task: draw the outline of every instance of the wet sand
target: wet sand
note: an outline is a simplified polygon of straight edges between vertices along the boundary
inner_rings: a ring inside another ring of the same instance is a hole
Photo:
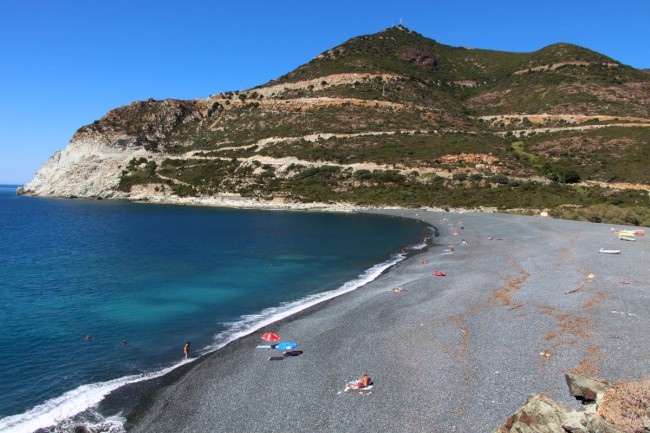
[[[543,394],[569,406],[576,406],[567,392],[563,374],[570,371],[616,380],[641,377],[649,369],[650,341],[650,236],[639,237],[636,242],[620,242],[607,225],[497,214],[384,210],[375,212],[422,219],[438,228],[439,234],[429,249],[416,253],[364,287],[318,305],[232,343],[151,383],[127,416],[128,432],[491,432],[531,394]],[[279,351],[256,349],[262,333],[270,331],[299,344],[302,355],[280,361],[267,360]],[[366,370],[376,384],[367,395],[342,392],[347,382],[357,378]],[[622,249],[619,255],[598,254],[600,247]],[[451,223],[465,227],[455,237],[449,229]],[[450,244],[456,249],[450,254],[443,252]],[[400,287],[406,289],[401,294],[388,291]],[[445,277],[433,276],[434,271],[445,271]]]

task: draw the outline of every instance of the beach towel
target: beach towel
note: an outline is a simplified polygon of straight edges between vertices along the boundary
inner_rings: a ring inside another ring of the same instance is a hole
[[[295,357],[300,355],[304,352],[303,351],[296,350],[292,351],[285,352],[282,356],[275,356],[269,357],[268,361],[276,361],[283,360],[286,358],[290,358]]]

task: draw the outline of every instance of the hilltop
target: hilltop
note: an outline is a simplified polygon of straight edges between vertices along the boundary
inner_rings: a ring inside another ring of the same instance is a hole
[[[54,155],[20,192],[34,195],[171,201],[184,197],[241,197],[273,203],[349,203],[375,206],[492,208],[528,210],[552,209],[558,216],[650,226],[649,197],[650,75],[588,49],[567,43],[556,43],[531,53],[514,53],[449,46],[423,36],[401,25],[374,34],[357,37],[322,53],[304,65],[268,83],[249,90],[220,93],[199,100],[147,100],[114,109],[99,120],[76,131],[67,149]]]

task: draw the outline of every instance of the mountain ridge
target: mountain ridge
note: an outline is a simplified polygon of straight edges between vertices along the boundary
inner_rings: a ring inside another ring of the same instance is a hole
[[[650,190],[650,178],[647,172],[650,117],[650,76],[596,52],[572,44],[556,43],[531,53],[512,53],[447,46],[398,25],[375,34],[352,38],[277,79],[245,91],[216,93],[205,99],[187,100],[137,101],[110,111],[101,119],[76,131],[67,149],[56,154],[19,193],[34,195],[134,199],[131,188],[150,185],[151,199],[165,197],[237,195],[260,200],[280,199],[291,202],[347,202],[368,205],[428,206],[432,204],[457,207],[550,208],[565,205],[587,208],[616,201],[632,208],[648,204],[647,196],[635,191]],[[473,163],[461,155],[482,155]]]

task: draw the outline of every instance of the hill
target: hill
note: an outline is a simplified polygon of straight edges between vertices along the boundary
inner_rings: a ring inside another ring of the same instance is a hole
[[[76,131],[66,151],[56,153],[20,192],[24,194],[125,199],[236,196],[288,202],[343,202],[379,206],[496,207],[500,209],[554,209],[556,215],[650,226],[649,195],[650,76],[596,52],[563,42],[529,53],[512,53],[447,46],[398,25],[372,35],[355,37],[279,78],[254,89],[216,94],[202,100],[139,101],[111,111],[101,119]],[[609,211],[613,204],[625,210]]]

